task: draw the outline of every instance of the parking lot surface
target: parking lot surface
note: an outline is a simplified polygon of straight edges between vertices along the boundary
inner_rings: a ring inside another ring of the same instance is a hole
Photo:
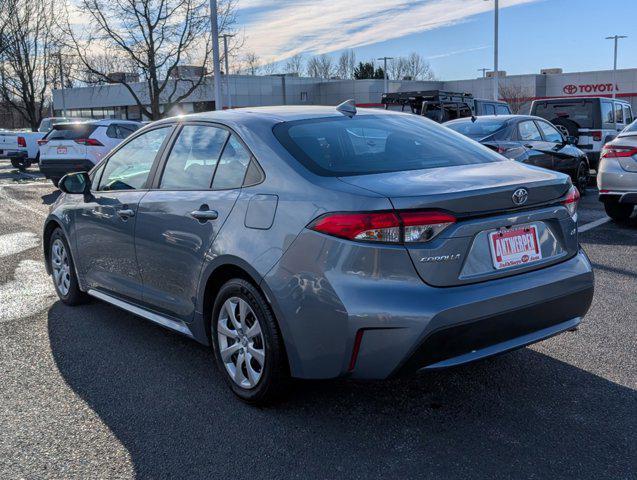
[[[625,227],[608,222],[592,188],[580,203],[581,242],[595,267],[596,279],[594,304],[580,328],[516,352],[464,367],[420,374],[406,379],[367,383],[347,381],[295,382],[287,400],[269,408],[253,408],[238,402],[224,385],[208,348],[98,301],[72,309],[58,302],[42,262],[40,235],[42,222],[58,192],[33,169],[21,175],[0,159],[0,478],[459,478],[637,478],[637,218]]]

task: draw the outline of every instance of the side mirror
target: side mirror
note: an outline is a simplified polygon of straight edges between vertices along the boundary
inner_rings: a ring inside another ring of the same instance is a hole
[[[75,173],[70,173],[61,178],[58,184],[59,189],[63,192],[69,194],[84,194],[90,191],[91,182],[87,172],[73,172]]]
[[[574,136],[567,136],[566,139],[566,143],[572,145],[577,145],[578,143],[578,138]]]

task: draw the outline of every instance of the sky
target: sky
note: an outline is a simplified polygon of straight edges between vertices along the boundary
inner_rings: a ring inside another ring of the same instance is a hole
[[[493,68],[493,0],[238,0],[238,29],[244,32],[246,40],[245,51],[253,51],[265,62],[281,62],[298,52],[307,56],[326,53],[337,57],[344,49],[353,49],[358,60],[369,60],[384,56],[398,56],[418,52],[429,61],[437,78],[443,80],[474,78],[482,75],[478,68]],[[613,68],[613,41],[603,39],[614,34],[629,35],[619,43],[618,68],[637,68],[637,0],[500,0],[499,65],[508,74],[539,73],[540,69],[559,67],[568,72],[596,70]]]

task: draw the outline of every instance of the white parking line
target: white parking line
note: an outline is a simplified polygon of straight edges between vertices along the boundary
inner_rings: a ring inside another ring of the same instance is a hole
[[[611,221],[610,217],[605,217],[588,223],[584,225],[579,227],[578,230],[581,233],[585,232],[592,229]]]

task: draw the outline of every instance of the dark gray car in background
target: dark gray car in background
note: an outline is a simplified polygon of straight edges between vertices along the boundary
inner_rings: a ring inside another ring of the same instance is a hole
[[[214,347],[215,359],[229,386],[240,398],[253,403],[265,401],[281,391],[288,377],[319,379],[342,377],[380,379],[424,368],[450,367],[525,346],[577,326],[589,308],[594,288],[590,262],[578,245],[576,219],[578,195],[568,176],[508,160],[487,148],[420,116],[387,111],[304,107],[253,108],[172,118],[149,124],[124,142],[88,174],[71,173],[59,183],[63,194],[53,206],[44,228],[45,259],[60,299],[67,304],[77,304],[91,295]]]

